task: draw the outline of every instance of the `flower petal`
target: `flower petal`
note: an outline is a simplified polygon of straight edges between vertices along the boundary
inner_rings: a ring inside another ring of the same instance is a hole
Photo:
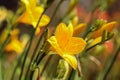
[[[106,29],[109,33],[113,28],[115,28],[117,26],[117,22],[115,21],[111,22],[110,22],[102,26],[102,30]]]
[[[21,53],[22,53],[23,49],[23,47],[20,41],[16,40],[12,40],[12,42],[11,42],[6,46],[5,50],[9,52],[10,51],[14,51],[18,53],[18,54]]]
[[[113,21],[114,22],[111,22],[104,24],[101,28],[96,31],[92,33],[92,38],[96,38],[100,36],[101,36],[103,31],[106,30],[109,32],[114,28],[117,26],[117,22]]]
[[[29,0],[29,3],[31,7],[35,7],[37,4],[37,0]]]
[[[65,47],[64,45],[65,51],[66,52],[73,55],[74,54],[78,54],[79,53],[85,48],[86,44],[86,43],[82,38],[72,37],[69,41],[67,45]]]
[[[21,0],[21,2],[23,2],[28,10],[29,7],[33,8],[36,7],[37,1],[38,0]]]
[[[62,49],[64,49],[64,45],[65,47],[67,43],[72,36],[73,32],[73,26],[71,24],[67,27],[64,23],[62,23],[58,25],[55,33],[55,36],[58,42],[58,43]]]
[[[101,42],[102,38],[101,36],[99,37],[98,37],[95,39],[93,41],[90,45],[91,46],[95,45]]]
[[[54,52],[55,50],[61,57],[63,54],[63,53],[59,46],[55,37],[56,36],[52,36],[52,37],[48,39],[48,41],[52,46],[51,50],[52,48]]]
[[[30,5],[29,0],[21,0],[21,2],[25,4],[26,7]]]
[[[43,15],[41,20],[40,21],[39,26],[42,27],[46,25],[50,22],[50,18],[46,15]]]
[[[78,36],[80,33],[81,32],[86,28],[86,24],[82,23],[84,24],[80,24],[74,28],[73,36]]]
[[[33,25],[34,29],[36,27],[38,20],[39,16],[40,18],[40,13],[41,15],[43,11],[44,10],[40,10],[38,11],[42,11],[42,12],[38,12],[32,11],[33,12],[29,11],[24,12],[24,14],[19,17],[18,22],[20,22],[28,24]],[[48,24],[50,20],[50,19],[47,15],[43,15],[40,21],[39,26],[40,27],[42,27]],[[42,8],[41,7],[41,9],[42,9]]]
[[[61,57],[63,57],[63,59],[65,59],[70,65],[73,69],[77,69],[77,66],[78,64],[75,56],[67,54],[65,54]]]

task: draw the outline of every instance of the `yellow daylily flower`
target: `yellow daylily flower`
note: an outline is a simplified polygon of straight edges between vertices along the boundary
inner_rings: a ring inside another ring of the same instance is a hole
[[[21,2],[23,2],[25,4],[26,10],[23,14],[19,17],[18,22],[20,22],[32,25],[35,29],[36,26],[39,18],[41,16],[44,10],[44,8],[40,6],[37,6],[37,0],[21,0]],[[43,15],[40,21],[39,26],[40,27],[42,27],[48,24],[50,20],[48,16],[47,15]],[[39,31],[36,32],[39,32],[40,30],[40,29],[36,29],[39,30]]]
[[[9,52],[12,51],[14,51],[19,54],[20,53],[23,51],[23,47],[20,41],[16,39],[14,40],[13,40],[6,46],[5,50]]]
[[[73,36],[73,28],[72,24],[69,24],[68,27],[63,23],[60,23],[57,27],[56,29],[55,36],[50,37],[48,40],[48,41],[51,45],[53,47],[53,51],[56,51],[56,53],[68,62],[72,68],[76,69],[78,64],[76,59],[75,55],[79,53],[85,48],[86,44],[86,43],[82,38],[74,37]]]
[[[81,32],[84,30],[85,30],[85,29],[87,25],[88,24],[82,23],[80,24],[75,27],[74,28],[73,36],[78,36],[80,33]]]
[[[85,31],[85,29],[87,25],[86,23],[82,23],[78,24],[78,20],[79,20],[77,16],[75,16],[72,20],[71,22],[74,27],[73,37],[74,36],[78,36],[84,29]]]
[[[20,41],[18,39],[19,30],[18,29],[14,29],[11,34],[11,40],[7,45],[5,48],[6,51],[9,52],[14,51],[19,54],[20,52],[21,54],[23,50],[25,45],[22,45],[24,44]]]
[[[97,37],[101,36],[103,31],[106,30],[109,32],[114,28],[117,26],[117,22],[115,21],[114,21],[104,24],[103,25],[101,28],[96,31],[92,33],[92,38],[97,38]]]

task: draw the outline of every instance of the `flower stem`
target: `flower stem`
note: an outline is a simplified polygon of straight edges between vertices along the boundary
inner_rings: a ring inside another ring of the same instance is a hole
[[[110,63],[103,76],[101,80],[106,80],[107,76],[112,68],[115,61],[118,55],[120,50],[120,45],[119,48],[117,50]]]
[[[1,57],[5,47],[8,43],[10,39],[10,34],[8,32],[8,35],[4,42],[0,48],[0,57]]]
[[[34,30],[33,31],[32,35],[30,39],[30,43],[27,50],[25,52],[25,56],[23,60],[23,63],[21,69],[21,74],[20,72],[19,80],[23,79],[22,78],[22,76],[25,65],[29,51],[31,47],[33,39],[34,39],[34,35],[36,30],[38,27],[38,26],[43,14],[45,13],[46,9],[45,9],[41,16],[40,16],[37,24]],[[24,53],[23,52],[23,54],[24,54]]]
[[[69,76],[68,79],[69,80],[73,80],[74,74],[75,76],[75,72],[72,68]]]
[[[33,59],[34,59],[36,55],[40,44],[42,39],[44,39],[42,38],[47,36],[47,34],[48,30],[45,30],[42,35],[39,39],[36,46],[31,58],[30,62],[28,66],[26,74],[26,77],[27,79],[30,71],[30,67],[33,61],[34,64]],[[44,44],[43,44],[40,46],[40,50],[41,48]],[[43,43],[44,43],[45,43],[46,39],[45,39]],[[43,54],[44,54],[44,53],[43,52]],[[43,56],[42,55],[42,57],[43,57]]]
[[[23,53],[18,60],[17,64],[14,69],[12,75],[11,80],[14,80],[14,78],[16,71],[20,64],[22,60],[22,58],[24,55]]]
[[[41,75],[42,75],[44,71],[47,67],[48,62],[49,63],[53,56],[51,54],[46,61],[45,65],[44,63],[44,67],[41,71]]]

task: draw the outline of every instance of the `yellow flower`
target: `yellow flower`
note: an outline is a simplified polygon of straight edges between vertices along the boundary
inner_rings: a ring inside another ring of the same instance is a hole
[[[26,10],[20,17],[19,16],[18,22],[20,22],[32,25],[35,29],[36,26],[39,18],[41,16],[44,10],[41,6],[37,6],[37,0],[20,0],[25,4]],[[42,27],[48,24],[50,20],[48,16],[47,15],[43,15],[40,21],[39,26],[40,27]],[[41,31],[39,30],[41,29],[37,29],[38,31],[37,32]]]
[[[85,29],[87,25],[86,23],[82,23],[78,24],[78,16],[75,16],[72,20],[71,22],[74,27],[73,37],[74,36],[78,36],[84,29],[85,31]]]
[[[14,51],[19,54],[20,52],[21,54],[25,45],[22,45],[24,44],[20,41],[18,39],[19,30],[18,29],[14,29],[12,32],[11,36],[11,40],[7,45],[5,48],[6,51],[9,52]]]
[[[75,55],[79,53],[85,48],[86,44],[86,42],[81,38],[76,37],[72,37],[73,35],[73,28],[72,24],[69,24],[68,27],[63,23],[62,23],[58,25],[55,33],[55,36],[50,37],[48,40],[48,41],[52,46],[54,50],[55,52],[56,50],[56,53],[68,62],[72,68],[76,69],[78,64],[76,59]]]
[[[20,41],[16,39],[14,40],[13,40],[6,46],[5,50],[9,52],[12,51],[14,51],[19,54],[20,53],[23,51],[23,47]]]
[[[92,33],[92,38],[96,38],[100,36],[101,36],[103,31],[106,30],[109,32],[114,28],[117,26],[117,22],[116,21],[112,21],[114,22],[111,22],[104,24],[103,25],[101,28],[96,31]]]
[[[82,23],[80,24],[75,27],[74,28],[73,36],[77,36],[81,33],[79,32],[82,32],[84,29],[85,31],[86,25],[85,23]]]

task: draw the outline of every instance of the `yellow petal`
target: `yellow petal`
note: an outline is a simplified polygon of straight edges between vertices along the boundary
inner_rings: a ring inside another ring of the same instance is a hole
[[[46,15],[43,15],[41,21],[40,19],[40,24],[38,25],[42,27],[45,26],[50,22],[50,18]]]
[[[91,46],[95,45],[101,42],[102,38],[101,36],[99,37],[98,37],[95,39],[93,41],[90,45]]]
[[[72,55],[80,53],[85,47],[86,45],[86,43],[82,38],[72,37],[69,41],[67,45],[65,47],[64,45],[65,51],[66,52]]]
[[[84,24],[80,24],[74,28],[73,36],[77,36],[86,28],[86,24],[82,23]]]
[[[22,43],[17,40],[12,40],[12,42],[11,42],[6,46],[5,50],[9,52],[10,51],[15,51],[17,53],[21,53],[23,50],[23,46],[20,44]]]
[[[75,16],[72,21],[73,26],[76,26],[78,22],[78,16]]]
[[[12,32],[11,37],[12,41],[14,39],[18,39],[19,31],[19,29],[14,29]]]
[[[38,27],[35,32],[35,36],[36,35],[40,33],[40,28]]]
[[[58,25],[55,33],[55,36],[58,42],[58,43],[63,50],[64,46],[66,46],[67,43],[72,36],[73,32],[73,26],[71,24],[67,27],[64,23],[62,23]]]
[[[109,33],[113,28],[115,28],[117,26],[117,22],[115,21],[111,22],[110,22],[102,26],[102,30],[106,29]]]
[[[29,12],[31,11],[27,12],[28,11],[24,12],[24,14],[19,17],[18,22],[24,23],[27,24],[33,25],[34,29],[36,27],[38,20],[38,19],[42,13],[43,10],[41,10],[41,13],[39,8],[39,12],[33,12],[35,11]],[[48,24],[50,20],[50,18],[48,16],[44,15],[43,14],[41,21],[40,19],[39,27],[42,27]]]
[[[25,4],[26,8],[29,4],[30,6],[29,0],[21,0],[21,2]]]
[[[28,24],[32,24],[33,18],[32,20],[30,14],[26,11],[18,18],[17,22],[25,23]]]
[[[37,0],[29,0],[29,5],[30,3],[31,7],[33,7],[37,6]]]
[[[52,45],[53,51],[56,51],[60,56],[63,55],[63,52],[59,46],[55,37],[56,36],[52,36],[52,37],[48,39],[48,42]]]
[[[71,64],[70,65],[73,69],[77,69],[78,64],[75,56],[67,54],[65,54],[62,56],[63,58],[64,59],[69,63],[67,64]]]
[[[27,9],[36,7],[37,3],[37,0],[21,0],[21,3],[22,1],[25,5]]]

